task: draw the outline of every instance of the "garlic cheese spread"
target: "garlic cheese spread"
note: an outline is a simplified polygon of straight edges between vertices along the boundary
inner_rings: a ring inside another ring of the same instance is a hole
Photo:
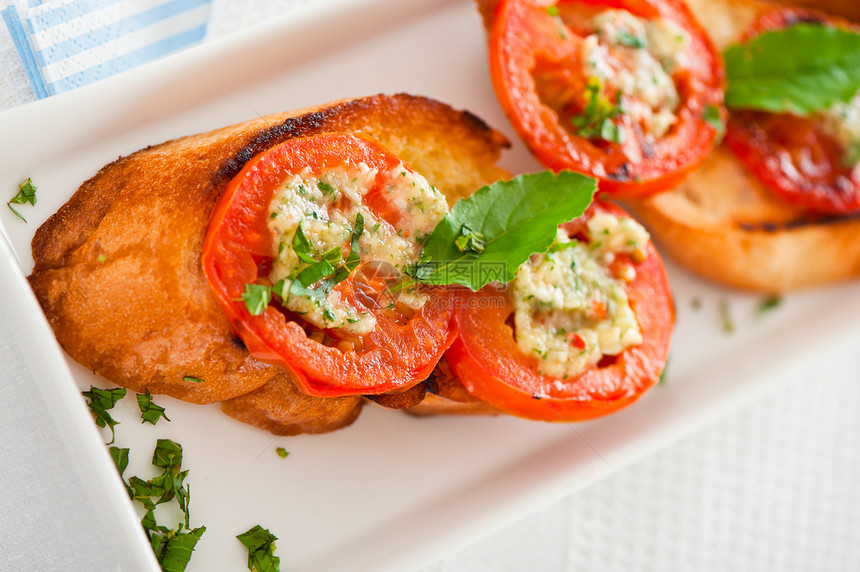
[[[596,14],[591,21],[594,32],[585,38],[582,57],[587,77],[595,77],[601,81],[605,95],[620,92],[622,96],[620,102],[623,112],[642,127],[644,135],[654,138],[663,137],[677,120],[676,113],[680,99],[671,75],[674,69],[686,65],[683,52],[689,44],[690,38],[686,31],[667,19],[646,20],[635,16],[625,10],[609,9]]]
[[[587,226],[588,242],[569,238],[563,230],[558,231],[555,245],[546,253],[532,256],[529,262],[520,267],[509,289],[515,308],[514,318],[516,341],[522,352],[538,356],[540,373],[562,379],[577,375],[606,355],[616,355],[628,348],[642,342],[642,335],[626,294],[625,283],[635,279],[635,270],[629,264],[619,277],[609,268],[619,253],[629,253],[634,260],[641,259],[649,238],[647,231],[633,219],[599,212],[589,220]]]
[[[275,240],[274,250],[276,254],[269,277],[273,284],[284,279],[286,292],[299,273],[324,258],[333,260],[335,269],[349,255],[352,235],[360,218],[364,228],[358,240],[362,262],[381,261],[401,270],[418,260],[422,244],[448,210],[445,197],[422,177],[400,164],[389,173],[380,173],[363,162],[329,170],[320,175],[305,172],[292,176],[282,183],[269,207],[269,227]],[[323,297],[290,294],[283,303],[286,308],[302,316],[304,320],[320,328],[343,328],[360,336],[373,331],[376,321],[370,312],[360,311],[342,299],[338,290],[332,290]],[[373,189],[380,174],[387,185],[376,192],[382,195],[373,199],[376,203],[385,202],[387,211],[398,213],[397,221],[385,221],[367,205],[366,196]],[[413,307],[420,307],[424,300],[415,292],[399,292],[399,297],[416,296],[410,303]],[[299,243],[309,243],[308,253],[296,248],[298,232]]]

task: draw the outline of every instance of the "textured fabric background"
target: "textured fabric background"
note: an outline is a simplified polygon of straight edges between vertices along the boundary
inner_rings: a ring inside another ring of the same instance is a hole
[[[860,356],[846,356],[845,361],[820,371],[798,371],[793,378],[752,405],[570,497],[537,511],[531,516],[453,554],[428,567],[423,572],[497,572],[527,570],[590,571],[833,571],[860,570],[860,416]],[[213,0],[208,42],[312,0]],[[0,29],[0,110],[35,99],[4,27]],[[8,336],[0,340],[0,351],[15,343]],[[0,399],[6,400],[11,389],[4,384],[0,389]],[[3,551],[14,549],[13,540],[3,539]],[[15,462],[4,449],[2,463]],[[34,511],[39,511],[38,499],[32,499]],[[39,439],[37,432],[26,438]]]

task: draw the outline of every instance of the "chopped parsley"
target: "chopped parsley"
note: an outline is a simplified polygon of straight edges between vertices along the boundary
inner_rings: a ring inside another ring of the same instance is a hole
[[[121,477],[122,477],[129,463],[129,448],[121,448],[114,446],[109,447],[109,452],[114,462]]]
[[[107,427],[110,429],[112,437],[108,444],[112,444],[115,439],[115,432],[114,427],[119,423],[107,412],[115,406],[117,402],[125,396],[127,391],[125,388],[118,388],[106,390],[91,386],[90,391],[83,391],[82,394],[88,400],[87,404],[94,417],[97,426],[101,428]]]
[[[623,112],[621,105],[614,105],[601,95],[602,85],[599,79],[595,77],[590,77],[586,85],[585,90],[586,105],[582,114],[571,117],[570,122],[577,135],[589,139],[598,139],[613,143],[622,143],[624,139],[624,132],[612,120]]]
[[[324,194],[329,195],[336,195],[336,191],[334,187],[330,184],[326,182],[320,180],[317,184],[318,189]]]
[[[245,303],[247,309],[253,315],[261,315],[265,310],[271,299],[271,287],[266,285],[254,284],[246,284],[244,293],[241,298]]]
[[[201,383],[205,381],[203,379],[191,376],[184,376],[182,380],[187,381],[194,383]]]
[[[645,48],[645,42],[640,37],[625,30],[619,30],[617,40],[620,45],[637,49],[641,49]]]
[[[141,412],[141,423],[146,422],[155,425],[159,419],[163,417],[167,421],[171,420],[166,416],[164,408],[155,404],[152,400],[152,397],[147,388],[144,394],[137,394],[137,400],[139,408]]]
[[[455,241],[455,246],[462,252],[478,255],[484,251],[485,243],[483,234],[474,230],[467,224],[463,224]]]
[[[757,310],[757,315],[762,315],[767,313],[775,309],[781,305],[782,301],[781,296],[773,294],[763,299],[759,304]]]
[[[301,224],[299,224],[293,237],[292,244],[293,249],[299,259],[307,263],[313,263],[316,261],[313,257],[313,246],[310,240],[307,238],[302,229]]]
[[[278,447],[277,449],[276,447],[276,452],[280,458],[284,459],[285,458],[289,455],[289,453],[286,449],[282,447]]]
[[[280,561],[279,557],[273,554],[276,548],[275,541],[279,539],[268,530],[263,528],[259,525],[255,525],[254,527],[236,537],[248,550],[248,569],[254,572],[279,572],[279,567]]]
[[[735,329],[734,322],[732,318],[730,305],[728,299],[721,299],[719,303],[719,308],[720,316],[722,321],[723,331],[728,334],[734,333]]]
[[[190,529],[190,484],[186,483],[187,470],[182,471],[182,446],[168,439],[158,439],[152,458],[152,465],[161,470],[161,474],[147,480],[136,476],[125,479],[124,474],[129,464],[131,450],[114,446],[109,447],[110,455],[131,499],[142,505],[146,512],[141,520],[141,524],[163,572],[184,572],[195,546],[206,530],[206,526]],[[109,427],[114,438],[114,426],[118,424],[108,413],[126,394],[127,390],[123,388],[105,390],[91,386],[90,390],[81,393],[89,400],[87,404],[92,412],[99,427]],[[175,528],[159,525],[155,517],[156,506],[175,500],[183,516],[183,522],[179,522]],[[148,390],[142,395],[137,395],[142,420],[155,424],[162,416],[168,421],[163,408],[154,404]]]
[[[7,205],[14,214],[23,221],[27,222],[25,218],[11,205],[16,204],[28,204],[35,205],[37,201],[36,196],[37,187],[33,184],[32,180],[29,178],[18,185],[18,193],[11,199],[7,203]]]
[[[716,142],[719,142],[724,138],[726,127],[721,114],[719,107],[712,104],[707,104],[703,112],[703,120],[715,129],[717,136]]]

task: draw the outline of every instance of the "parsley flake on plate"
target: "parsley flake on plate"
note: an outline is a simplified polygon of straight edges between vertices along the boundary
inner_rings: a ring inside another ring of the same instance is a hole
[[[82,394],[87,400],[87,404],[94,417],[97,426],[101,428],[107,427],[110,429],[112,437],[109,445],[113,443],[115,439],[115,432],[114,427],[119,423],[107,412],[115,406],[117,402],[125,396],[127,390],[124,388],[118,388],[105,390],[91,386],[89,391],[83,391]]]
[[[29,178],[18,185],[18,193],[11,199],[7,203],[7,205],[14,214],[23,221],[27,222],[25,218],[11,205],[16,204],[28,204],[35,205],[37,201],[36,196],[37,187],[33,184],[32,180]]]
[[[254,572],[279,572],[280,558],[274,555],[276,547],[274,543],[278,538],[269,531],[263,528],[259,525],[256,525],[244,533],[235,536],[241,543],[248,548],[248,569]]]

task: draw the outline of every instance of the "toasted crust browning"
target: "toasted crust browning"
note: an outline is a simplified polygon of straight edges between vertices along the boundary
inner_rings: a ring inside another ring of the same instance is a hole
[[[843,280],[860,275],[860,214],[838,217],[815,217],[781,202],[738,162],[729,149],[717,148],[700,168],[678,188],[650,199],[629,205],[630,210],[646,225],[658,241],[661,251],[702,276],[732,287],[764,292],[785,292]]]
[[[244,423],[249,424],[277,435],[288,436],[306,433],[323,433],[346,427],[357,419],[361,411],[363,403],[361,397],[346,397],[321,399],[305,395],[286,377],[276,377],[272,381],[249,393],[220,403],[222,412]]]
[[[29,280],[63,348],[75,360],[109,380],[138,392],[164,393],[189,402],[206,403],[227,400],[224,411],[240,419],[282,434],[328,430],[350,423],[357,415],[359,399],[337,403],[313,398],[299,399],[289,373],[254,359],[238,339],[211,294],[200,264],[201,249],[212,210],[229,180],[256,154],[288,139],[328,132],[361,131],[370,134],[415,168],[452,201],[508,174],[495,165],[508,140],[474,116],[429,99],[402,94],[373,96],[295,112],[282,113],[149,147],[109,164],[82,185],[72,198],[36,232],[32,245],[35,266]],[[263,390],[235,399],[266,385]]]

